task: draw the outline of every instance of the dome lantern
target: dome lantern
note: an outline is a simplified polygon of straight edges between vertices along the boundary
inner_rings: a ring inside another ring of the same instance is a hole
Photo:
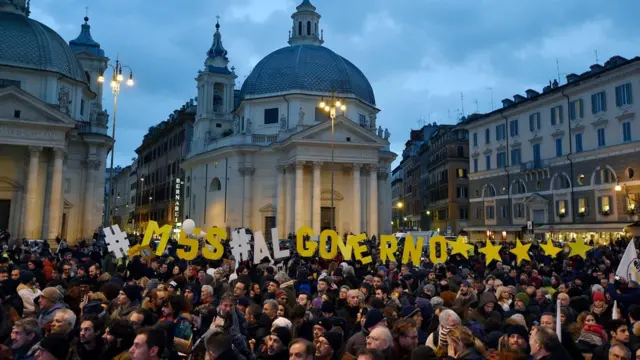
[[[84,20],[84,24],[81,25],[81,31],[77,38],[69,42],[70,47],[75,51],[86,51],[96,56],[101,57],[105,57],[104,50],[101,49],[100,44],[93,39],[90,31],[91,27],[88,22],[89,22],[89,17],[85,16]]]
[[[322,45],[324,41],[323,39],[321,30],[319,30],[319,23],[321,16],[316,11],[316,7],[311,4],[310,0],[303,0],[301,4],[296,7],[296,12],[292,14],[293,24],[292,30],[290,32],[288,44],[293,45]]]

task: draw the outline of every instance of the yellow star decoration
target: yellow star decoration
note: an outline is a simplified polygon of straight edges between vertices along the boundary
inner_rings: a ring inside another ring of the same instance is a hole
[[[583,239],[579,238],[574,242],[568,242],[569,247],[570,245],[571,251],[568,257],[571,257],[575,255],[579,255],[580,256],[584,259],[586,259],[586,253],[592,249],[593,247],[585,244]]]
[[[448,244],[452,247],[451,254],[451,255],[460,254],[466,258],[467,260],[469,257],[469,251],[474,248],[473,247],[473,246],[464,242],[464,238],[462,236],[458,236],[456,240],[457,241],[447,241]]]
[[[494,260],[501,262],[502,260],[500,254],[499,256],[499,252],[502,247],[501,245],[497,246],[492,244],[490,240],[489,241],[487,238],[485,247],[479,249],[479,252],[483,253],[486,257],[486,265],[488,265]]]
[[[556,257],[558,253],[562,251],[562,248],[555,247],[551,239],[549,239],[546,244],[542,244],[538,245],[544,250],[544,255],[549,257],[554,258]]]
[[[517,258],[516,265],[519,265],[523,259],[524,260],[531,261],[531,260],[528,253],[529,249],[531,246],[531,244],[523,245],[519,239],[517,239],[516,247],[513,249],[509,251],[518,257]]]

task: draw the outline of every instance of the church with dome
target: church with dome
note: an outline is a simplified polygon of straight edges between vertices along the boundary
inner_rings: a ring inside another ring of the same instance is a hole
[[[52,240],[59,236],[73,242],[85,238],[91,238],[100,225],[103,208],[105,159],[114,141],[107,134],[108,115],[102,108],[102,85],[97,80],[107,67],[108,59],[98,43],[92,39],[87,17],[78,37],[68,43],[52,29],[30,17],[29,0],[0,0],[0,170],[0,230],[9,230],[12,239],[33,239]]]
[[[192,218],[199,227],[249,228],[263,233],[267,239],[271,238],[271,229],[277,227],[281,239],[305,226],[313,229],[316,235],[333,225],[338,234],[364,232],[375,236],[391,232],[391,204],[390,168],[397,155],[390,151],[389,133],[376,123],[378,112],[372,87],[364,74],[352,63],[325,46],[318,10],[309,0],[303,0],[292,15],[292,26],[286,46],[270,53],[256,65],[239,90],[235,89],[237,77],[229,60],[234,56],[223,47],[221,27],[217,22],[212,46],[208,51],[204,66],[197,74],[197,112],[188,156],[182,164],[185,174],[184,218]],[[336,111],[333,120],[319,103],[337,98],[347,107]]]

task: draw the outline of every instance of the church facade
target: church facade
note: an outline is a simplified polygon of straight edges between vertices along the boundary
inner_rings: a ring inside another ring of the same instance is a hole
[[[390,167],[396,156],[389,149],[389,132],[376,125],[378,110],[372,87],[363,73],[353,64],[324,46],[324,40],[319,25],[320,16],[309,0],[304,0],[292,15],[293,24],[289,36],[289,45],[273,52],[260,61],[242,85],[241,90],[234,90],[236,76],[229,63],[218,24],[204,67],[196,77],[198,92],[197,112],[190,151],[182,166],[185,172],[184,218],[192,218],[202,229],[214,226],[234,228],[244,227],[270,235],[270,229],[278,226],[280,239],[304,226],[312,228],[317,235],[332,224],[339,234],[366,232],[372,236],[391,232],[391,202]],[[322,100],[329,101],[335,95],[347,106],[345,111],[337,110],[334,122],[319,105]]]
[[[107,134],[108,115],[101,109],[102,88],[97,79],[107,66],[107,59],[99,44],[92,39],[87,18],[77,39],[67,44],[60,36],[47,26],[29,18],[29,0],[0,0],[0,170],[0,229],[8,229],[12,239],[36,239],[51,240],[59,236],[73,242],[79,239],[91,237],[100,225],[103,206],[104,172],[106,155],[112,144],[112,139]]]

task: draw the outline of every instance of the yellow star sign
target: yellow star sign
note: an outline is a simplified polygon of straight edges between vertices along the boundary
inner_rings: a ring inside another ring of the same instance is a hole
[[[499,252],[502,247],[501,245],[497,246],[492,244],[490,240],[489,241],[487,238],[485,247],[479,249],[479,252],[483,253],[486,257],[486,265],[488,265],[494,260],[501,262],[502,260],[500,254],[499,256]]]
[[[571,251],[568,257],[571,257],[575,255],[579,255],[580,256],[584,259],[586,259],[586,253],[592,249],[592,246],[586,245],[583,240],[584,239],[580,238],[573,242],[568,242],[569,247],[570,245]]]
[[[551,239],[549,239],[546,244],[542,244],[538,245],[544,250],[544,255],[549,257],[554,258],[556,257],[558,253],[562,251],[562,248],[555,247]]]
[[[516,247],[513,249],[509,251],[518,257],[517,258],[516,265],[519,265],[522,260],[524,260],[531,261],[531,260],[528,253],[529,249],[531,246],[531,244],[523,245],[519,239],[517,239]]]
[[[462,236],[458,236],[456,240],[457,241],[447,241],[448,244],[452,247],[451,251],[451,255],[460,254],[466,258],[467,260],[469,257],[469,251],[474,248],[473,247],[473,246],[464,242],[464,238]]]

